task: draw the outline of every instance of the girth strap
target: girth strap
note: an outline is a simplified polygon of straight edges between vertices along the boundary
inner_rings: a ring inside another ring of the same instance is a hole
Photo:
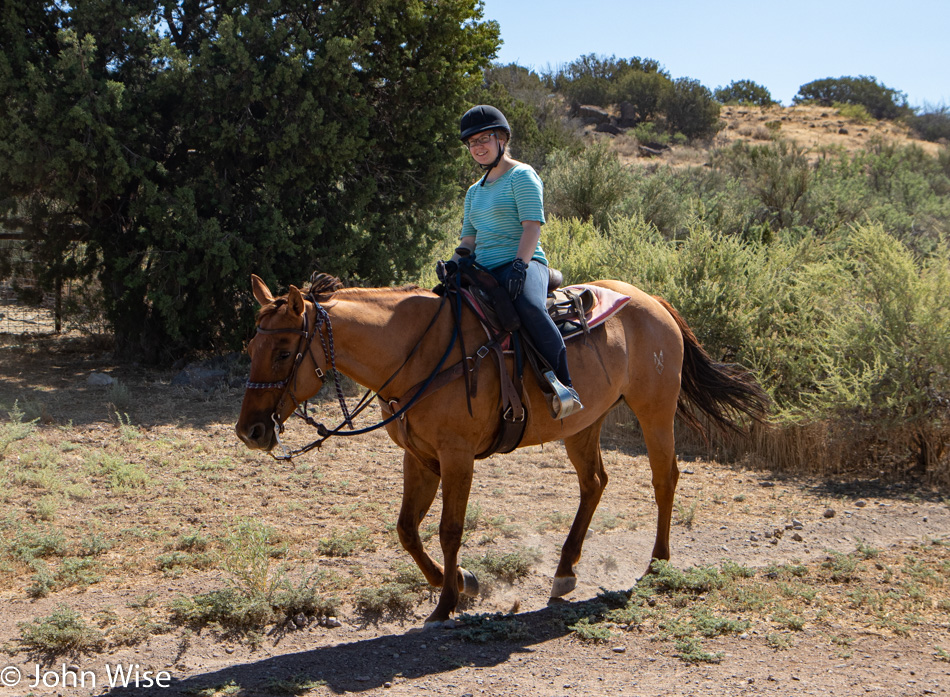
[[[493,454],[510,452],[518,446],[523,438],[526,427],[526,411],[521,396],[523,388],[519,375],[512,376],[508,370],[503,350],[497,341],[491,341],[480,348],[473,357],[469,357],[437,374],[428,386],[421,382],[411,388],[398,400],[389,400],[379,397],[381,409],[385,415],[390,416],[398,411],[400,404],[406,404],[412,401],[414,405],[466,374],[466,365],[471,361],[472,368],[468,368],[473,396],[477,382],[477,373],[481,360],[493,354],[499,367],[501,414],[500,425],[494,441],[488,449],[476,455],[476,459],[483,459]],[[406,412],[396,421],[400,435],[407,448],[421,461],[426,461],[410,444]]]

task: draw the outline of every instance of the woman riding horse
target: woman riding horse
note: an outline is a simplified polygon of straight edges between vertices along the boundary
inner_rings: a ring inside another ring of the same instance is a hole
[[[511,129],[503,113],[495,107],[480,104],[466,112],[461,119],[460,136],[473,158],[485,171],[484,176],[469,188],[465,197],[463,222],[459,246],[445,268],[450,275],[460,264],[476,259],[507,289],[522,323],[522,328],[550,369],[545,374],[556,396],[554,418],[565,418],[584,408],[571,380],[564,340],[547,311],[546,302],[549,274],[546,257],[540,243],[541,227],[544,222],[542,181],[531,166],[513,159],[506,148],[511,136]]]

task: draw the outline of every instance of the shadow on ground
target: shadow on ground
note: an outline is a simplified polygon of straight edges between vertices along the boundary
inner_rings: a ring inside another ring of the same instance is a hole
[[[380,688],[395,680],[415,680],[453,671],[464,666],[484,668],[498,666],[510,660],[512,656],[529,651],[529,647],[564,636],[571,632],[570,626],[585,617],[598,618],[608,607],[601,598],[575,603],[554,602],[541,610],[515,615],[476,616],[467,620],[464,615],[456,629],[412,630],[404,634],[393,634],[278,656],[241,664],[175,681],[168,688],[147,690],[131,687],[111,689],[108,695],[131,696],[194,694],[231,683],[240,686],[243,695],[299,694],[307,691],[305,685],[320,682],[336,693],[358,693]]]

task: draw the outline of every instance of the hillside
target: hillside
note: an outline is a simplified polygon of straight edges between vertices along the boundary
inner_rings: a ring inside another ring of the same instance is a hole
[[[915,138],[906,126],[897,122],[872,120],[866,123],[847,118],[839,114],[836,109],[817,106],[804,105],[788,107],[723,106],[721,113],[722,128],[711,142],[699,145],[673,146],[656,155],[643,151],[630,131],[623,135],[611,135],[594,131],[594,126],[583,126],[584,139],[611,139],[611,147],[625,163],[654,161],[676,166],[700,165],[705,163],[709,149],[727,146],[738,141],[765,143],[778,137],[794,141],[817,156],[822,152],[841,149],[849,152],[866,148],[871,143],[878,141],[904,146],[914,144],[933,156],[942,148],[940,144]]]

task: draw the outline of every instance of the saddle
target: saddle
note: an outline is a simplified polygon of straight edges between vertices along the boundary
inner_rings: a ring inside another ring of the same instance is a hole
[[[461,299],[478,317],[489,340],[475,352],[464,375],[469,403],[477,388],[477,374],[482,360],[492,354],[498,367],[501,383],[500,428],[491,448],[477,457],[486,457],[497,452],[505,453],[515,449],[521,442],[526,426],[526,413],[523,401],[523,357],[532,368],[548,403],[552,416],[556,414],[554,403],[556,397],[544,373],[553,369],[534,348],[527,336],[519,332],[520,320],[507,292],[488,271],[476,265],[468,265],[462,269],[456,280],[445,292],[458,293]],[[628,297],[601,287],[581,285],[560,288],[564,276],[557,270],[549,270],[547,309],[565,340],[587,334],[629,301]],[[515,371],[510,372],[504,355],[514,353]]]

